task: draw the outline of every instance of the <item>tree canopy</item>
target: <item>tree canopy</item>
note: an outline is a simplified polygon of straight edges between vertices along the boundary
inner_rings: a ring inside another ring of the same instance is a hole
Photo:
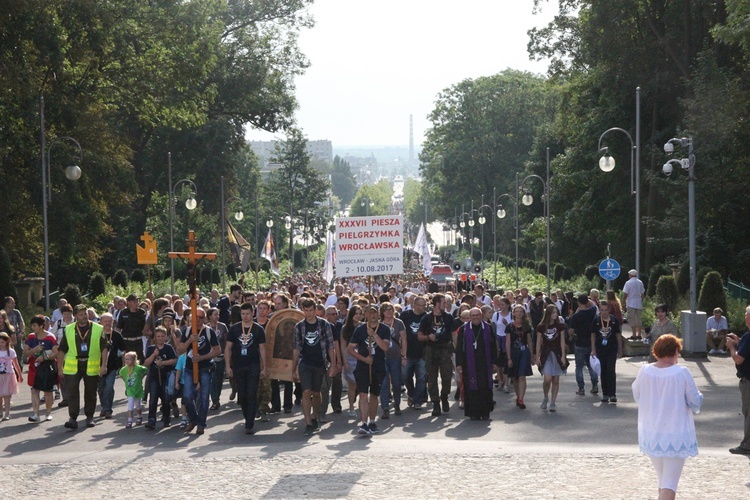
[[[0,201],[7,220],[0,244],[6,247],[17,276],[40,275],[43,269],[41,203],[40,97],[44,98],[45,137],[49,148],[52,194],[49,216],[51,273],[53,289],[68,283],[87,284],[89,274],[99,269],[110,275],[119,267],[132,268],[135,262],[134,244],[144,229],[159,232],[166,219],[153,216],[166,209],[168,152],[172,151],[173,181],[190,177],[198,187],[198,198],[203,211],[214,220],[210,237],[218,243],[221,176],[229,192],[249,200],[253,193],[239,192],[241,164],[247,157],[243,131],[247,124],[274,132],[291,127],[296,106],[294,77],[302,73],[309,64],[296,45],[299,31],[313,24],[306,11],[312,0],[251,0],[237,1],[189,0],[86,2],[24,0],[4,3],[0,20],[0,164],[3,177],[12,192]],[[82,177],[73,184],[60,173],[75,152],[61,137],[74,137],[83,148]]]

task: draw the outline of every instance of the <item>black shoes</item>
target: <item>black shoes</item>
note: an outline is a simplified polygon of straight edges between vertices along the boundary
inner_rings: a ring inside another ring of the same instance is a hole
[[[433,407],[432,416],[440,416],[441,414],[440,403],[438,402],[433,402]]]
[[[442,406],[442,411],[443,413],[447,413],[450,411],[450,407],[449,403],[448,398],[449,397],[445,396],[441,398]]]
[[[78,424],[76,420],[70,419],[64,424],[65,429],[66,428],[69,429],[74,430],[78,429]]]

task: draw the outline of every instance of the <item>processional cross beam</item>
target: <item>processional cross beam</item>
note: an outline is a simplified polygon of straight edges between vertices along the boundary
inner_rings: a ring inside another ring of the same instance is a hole
[[[217,253],[202,253],[196,252],[197,246],[197,242],[194,231],[190,229],[187,241],[189,252],[169,252],[168,257],[174,259],[180,258],[185,262],[187,269],[187,276],[189,288],[191,319],[191,327],[192,333],[198,335],[197,324],[197,308],[196,279],[196,270],[197,264],[203,260],[216,260]],[[199,381],[199,371],[197,359],[198,353],[198,346],[197,342],[193,342],[192,348],[193,356],[193,380],[196,385]]]

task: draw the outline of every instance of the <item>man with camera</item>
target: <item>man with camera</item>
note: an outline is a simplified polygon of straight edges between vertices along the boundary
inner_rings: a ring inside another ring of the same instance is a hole
[[[740,378],[739,385],[741,396],[741,401],[742,413],[744,417],[744,436],[739,446],[729,449],[730,453],[746,455],[750,455],[750,335],[746,331],[740,339],[735,333],[728,333],[726,342],[730,355],[736,366],[738,379]],[[745,310],[745,323],[750,331],[750,305]]]

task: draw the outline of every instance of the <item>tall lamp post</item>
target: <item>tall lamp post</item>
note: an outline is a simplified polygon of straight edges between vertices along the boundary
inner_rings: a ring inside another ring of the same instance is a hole
[[[516,288],[518,288],[519,281],[518,266],[518,239],[519,235],[518,218],[518,196],[513,196],[507,193],[495,196],[496,191],[493,187],[493,193],[494,203],[493,212],[498,218],[502,219],[506,217],[507,213],[503,205],[498,203],[502,198],[507,197],[514,205],[515,247],[515,260],[516,282]],[[516,193],[519,193],[518,180],[518,173],[516,173]],[[497,260],[495,257],[495,280],[496,282]],[[493,227],[496,221],[493,215]],[[495,235],[495,249],[497,247]]]
[[[477,208],[479,214],[478,221],[480,228],[480,240],[481,256],[482,268],[481,275],[483,279],[483,275],[485,266],[484,255],[484,225],[487,221],[483,210],[488,209],[494,214],[493,207],[484,204],[484,195],[482,195],[482,203],[478,209]],[[493,256],[496,252],[496,237],[495,233],[496,229],[495,224],[495,218],[493,214],[492,220],[493,220],[492,228],[493,236],[493,243],[495,244],[495,248],[493,252]]]
[[[168,154],[168,163],[169,185],[170,190],[169,195],[169,218],[170,240],[170,252],[174,252],[173,230],[174,208],[176,201],[176,193],[179,186],[183,184],[188,184],[192,187],[192,192],[184,204],[188,210],[193,210],[198,206],[195,198],[197,195],[197,188],[194,182],[188,179],[181,179],[172,187],[171,166],[171,153]],[[170,259],[170,293],[174,295],[174,259]]]
[[[473,256],[474,234],[474,228],[475,224],[474,217],[474,212],[476,212],[476,209],[474,209],[474,203],[472,199],[471,204],[471,208],[468,214],[468,224],[470,228],[470,236],[469,234],[470,242],[470,257],[473,262],[474,254]]]
[[[681,313],[682,334],[685,341],[685,352],[690,353],[695,353],[699,356],[705,354],[706,344],[703,332],[707,313],[697,311],[696,244],[695,184],[695,177],[694,170],[695,164],[694,145],[692,137],[685,138],[672,138],[664,146],[665,153],[669,155],[673,153],[676,146],[688,149],[688,157],[680,159],[670,159],[663,166],[663,173],[668,176],[673,172],[673,166],[677,166],[688,172],[688,207],[689,229],[690,307],[689,314],[686,310]]]
[[[78,156],[73,158],[73,164],[65,168],[65,177],[72,181],[76,181],[80,178],[82,173],[80,168],[77,164],[82,158],[82,149],[79,143],[74,139],[70,137],[60,137],[52,141],[47,148],[45,144],[44,98],[40,96],[40,105],[42,165],[43,203],[43,220],[44,266],[45,310],[50,309],[49,252],[48,219],[48,206],[52,201],[51,170],[51,153],[54,146],[64,141],[70,142],[78,149]]]
[[[546,150],[546,181],[539,176],[534,174],[530,174],[521,182],[521,186],[524,186],[528,179],[535,178],[542,182],[544,189],[544,194],[546,225],[546,246],[547,253],[546,257],[547,273],[547,296],[550,296],[551,286],[550,253],[550,191],[549,187],[550,167],[549,147]],[[526,206],[530,206],[533,202],[533,196],[526,190],[521,198],[521,202]]]
[[[465,245],[467,238],[465,229],[467,226],[467,221],[469,214],[464,211],[465,205],[462,204],[462,212],[459,217],[459,224],[462,243],[462,246],[466,246]]]
[[[366,196],[362,199],[361,204],[361,206],[365,208],[366,215],[365,216],[369,217],[369,213],[370,209],[374,204],[369,197],[370,196]]]
[[[225,252],[225,244],[227,231],[226,212],[226,207],[233,202],[237,202],[242,201],[237,197],[231,197],[225,201],[224,178],[222,175],[221,180],[221,227],[222,231],[221,240],[222,282],[222,291],[226,292],[226,275]],[[240,221],[244,218],[244,214],[239,207],[234,214],[235,220]]]
[[[605,172],[611,172],[615,167],[615,161],[613,157],[609,155],[608,148],[602,146],[602,140],[608,133],[616,131],[623,133],[627,136],[631,144],[631,194],[635,195],[635,270],[640,272],[640,98],[641,90],[639,86],[636,89],[636,122],[635,143],[629,133],[624,129],[617,127],[610,128],[601,134],[598,144],[598,153],[605,152],[599,161],[599,168]]]

